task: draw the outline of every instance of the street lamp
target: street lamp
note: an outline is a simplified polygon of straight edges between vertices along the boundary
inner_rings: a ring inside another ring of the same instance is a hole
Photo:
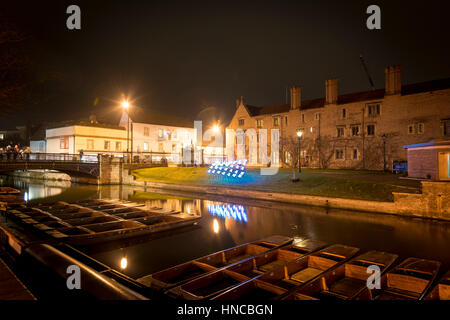
[[[127,153],[128,161],[126,162],[130,162],[129,144],[130,136],[130,122],[129,109],[130,105],[128,101],[127,100],[123,100],[121,104],[124,110],[126,111],[127,115]]]
[[[298,172],[301,173],[301,156],[300,158],[301,150],[301,139],[303,132],[301,131],[297,131],[298,143]]]

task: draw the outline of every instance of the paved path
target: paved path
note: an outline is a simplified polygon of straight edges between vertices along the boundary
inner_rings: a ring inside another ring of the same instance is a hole
[[[0,300],[36,300],[35,298],[2,260],[0,258]]]

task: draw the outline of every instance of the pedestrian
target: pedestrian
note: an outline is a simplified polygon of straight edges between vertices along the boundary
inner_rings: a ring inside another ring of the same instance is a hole
[[[24,157],[26,161],[29,161],[30,159],[31,149],[28,145],[24,150],[23,153],[25,157]]]

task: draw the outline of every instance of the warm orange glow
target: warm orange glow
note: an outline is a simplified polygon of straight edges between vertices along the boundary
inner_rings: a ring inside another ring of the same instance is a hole
[[[124,100],[121,104],[124,109],[128,109],[130,105],[128,101]]]
[[[214,233],[218,233],[219,231],[219,224],[216,218],[215,220],[214,218],[213,223],[213,229]]]
[[[216,133],[217,133],[221,130],[220,129],[219,125],[214,125],[213,127],[213,131]]]
[[[302,136],[303,132],[301,131],[297,131],[297,136],[300,137]]]

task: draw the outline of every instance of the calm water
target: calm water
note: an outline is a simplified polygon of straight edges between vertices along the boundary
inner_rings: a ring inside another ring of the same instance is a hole
[[[139,239],[126,242],[101,245],[84,250],[100,261],[120,270],[120,263],[123,258],[127,259],[127,268],[121,271],[133,277],[138,277],[217,251],[250,241],[276,234],[321,240],[331,244],[340,243],[357,247],[364,251],[376,249],[396,253],[403,259],[410,256],[439,260],[443,263],[441,273],[450,269],[450,223],[397,217],[386,215],[338,210],[327,210],[320,208],[292,205],[275,204],[267,202],[230,199],[219,197],[211,197],[195,196],[178,193],[164,194],[153,191],[129,187],[72,185],[68,182],[30,180],[0,177],[0,185],[16,187],[21,190],[23,198],[32,202],[72,201],[98,197],[115,198],[137,201],[150,201],[162,206],[187,210],[196,210],[202,217],[198,226],[166,234],[156,239]]]

